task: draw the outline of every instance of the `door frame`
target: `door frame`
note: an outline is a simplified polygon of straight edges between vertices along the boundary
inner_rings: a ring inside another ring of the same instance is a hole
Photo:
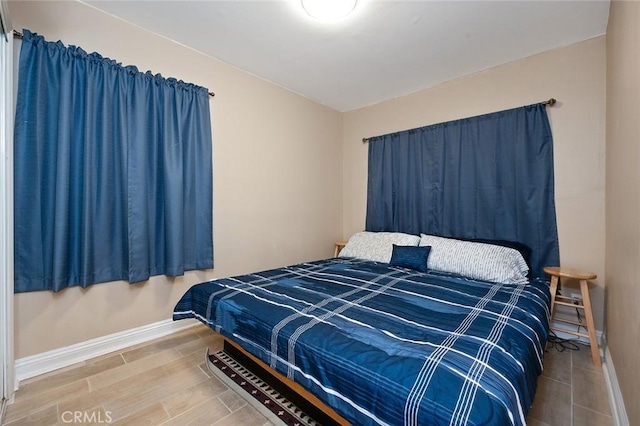
[[[14,107],[13,74],[13,35],[7,0],[0,0],[0,22],[2,29],[0,36],[0,173],[0,205],[5,206],[0,209],[0,360],[0,397],[4,409],[4,403],[12,398],[15,388],[14,377],[13,302],[13,279],[14,275],[13,238],[13,111]]]

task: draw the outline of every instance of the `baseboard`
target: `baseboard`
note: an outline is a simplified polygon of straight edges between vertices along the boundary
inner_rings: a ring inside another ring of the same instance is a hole
[[[615,426],[629,426],[629,422],[626,411],[622,395],[612,359],[607,345],[605,345],[605,352],[604,361],[602,366],[610,402],[611,404],[612,416]]]
[[[582,343],[588,345],[590,343],[588,338],[568,333],[564,333],[560,330],[566,330],[576,332],[578,327],[561,321],[557,321],[557,319],[578,322],[582,322],[585,326],[585,328],[581,328],[580,332],[586,334],[586,320],[582,311],[572,307],[560,306],[556,306],[554,310],[554,317],[551,322],[551,326],[555,329],[554,331],[559,338],[577,340]],[[602,331],[596,330],[596,337],[599,347],[603,348]]]
[[[553,332],[560,338],[565,339],[570,339],[577,340],[582,343],[588,345],[590,344],[589,339],[585,337],[579,336],[572,334],[562,332],[561,330],[565,330],[576,331],[576,327],[559,321],[552,320],[550,326],[554,328]],[[602,347],[602,331],[596,329],[596,339],[600,347]],[[583,328],[581,332],[586,333],[586,332]]]
[[[170,334],[195,326],[198,321],[183,320],[175,322],[170,319],[108,335],[65,347],[18,359],[15,362],[15,389],[17,390],[21,381],[99,356]]]
[[[4,424],[4,419],[5,409],[7,402],[8,401],[4,398],[0,398],[0,425]]]

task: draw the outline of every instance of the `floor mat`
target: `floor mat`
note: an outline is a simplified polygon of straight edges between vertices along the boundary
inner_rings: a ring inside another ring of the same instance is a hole
[[[211,354],[207,350],[206,363],[210,371],[219,378],[229,387],[235,391],[274,424],[297,426],[320,426],[317,422],[261,379],[248,370],[226,352],[222,350]]]

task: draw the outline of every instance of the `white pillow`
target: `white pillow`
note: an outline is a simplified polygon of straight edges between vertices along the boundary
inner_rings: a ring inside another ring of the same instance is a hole
[[[413,235],[401,233],[381,232],[372,232],[364,231],[355,234],[350,238],[345,246],[340,252],[339,257],[353,257],[373,261],[389,263],[392,255],[393,244],[407,246],[417,246],[420,241],[420,237]]]
[[[528,282],[527,275],[529,269],[523,257],[517,250],[501,246],[474,242],[470,242],[422,234],[419,246],[432,246],[428,260],[428,269],[452,273],[470,278],[506,284],[520,284]]]

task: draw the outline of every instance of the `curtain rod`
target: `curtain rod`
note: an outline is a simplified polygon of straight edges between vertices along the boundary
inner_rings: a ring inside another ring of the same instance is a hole
[[[555,98],[550,98],[549,100],[538,103],[550,107],[556,104],[557,102]],[[365,143],[367,143],[372,137],[368,137],[370,138],[362,138],[362,142]],[[379,136],[374,136],[377,137]]]
[[[23,35],[19,31],[13,30],[13,35],[14,39],[23,39]],[[210,97],[214,97],[215,95],[215,93],[213,92],[208,92],[208,94]]]

